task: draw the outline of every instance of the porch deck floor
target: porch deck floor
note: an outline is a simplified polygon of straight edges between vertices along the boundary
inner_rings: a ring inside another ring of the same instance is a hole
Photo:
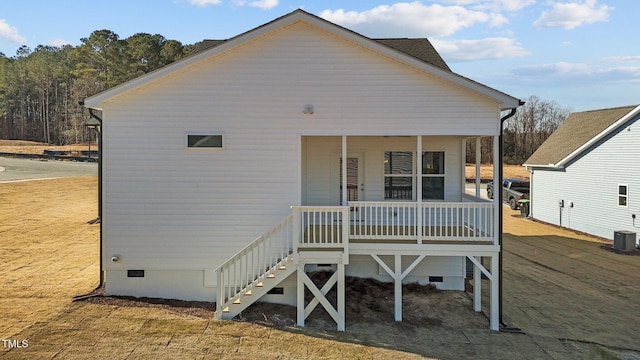
[[[468,239],[480,236],[471,228],[464,227],[457,227],[451,226],[447,227],[423,226],[423,238],[421,242],[418,242],[417,231],[417,226],[373,226],[351,225],[350,232],[349,243],[368,244],[440,244],[463,245],[493,245],[493,241]],[[311,225],[306,228],[304,233],[303,244],[341,244],[342,240],[341,225]],[[454,239],[459,236],[461,239]]]

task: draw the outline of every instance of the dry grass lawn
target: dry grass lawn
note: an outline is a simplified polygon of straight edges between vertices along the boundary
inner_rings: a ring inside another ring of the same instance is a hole
[[[69,299],[74,295],[90,291],[97,283],[99,269],[97,240],[99,235],[99,227],[85,224],[97,215],[97,178],[80,178],[0,184],[0,235],[3,259],[0,265],[0,313],[0,332],[5,338],[34,324],[47,319],[63,310],[69,303]]]
[[[44,150],[66,151],[77,152],[89,149],[89,144],[75,144],[60,146],[49,145],[45,143],[17,140],[0,140],[0,153],[30,154],[36,154],[38,155],[43,154]],[[92,150],[97,150],[97,144],[92,142],[91,147]]]
[[[366,323],[352,323],[347,317],[347,333],[310,327],[306,328],[262,322],[217,321],[210,318],[162,307],[84,302],[71,302],[72,296],[92,291],[98,282],[98,252],[99,226],[86,224],[97,215],[96,177],[73,178],[0,184],[0,252],[4,256],[0,266],[0,338],[28,342],[28,348],[0,348],[0,359],[239,359],[397,359],[428,358],[451,359],[517,359],[521,358],[552,359],[618,359],[623,352],[598,345],[598,337],[587,338],[602,327],[603,334],[607,333],[607,316],[620,323],[612,313],[599,313],[597,328],[584,312],[585,301],[577,314],[568,314],[559,300],[552,306],[529,301],[529,292],[545,279],[554,281],[552,268],[563,261],[561,255],[545,252],[545,257],[553,260],[547,264],[543,258],[534,258],[535,263],[525,262],[526,257],[537,255],[536,243],[559,237],[593,241],[597,239],[520,219],[505,210],[505,230],[518,239],[510,239],[508,254],[518,254],[506,258],[507,264],[515,259],[532,279],[517,278],[522,289],[508,295],[520,301],[506,307],[521,324],[531,322],[532,332],[525,335],[488,331],[488,322],[481,316],[475,325],[439,322],[435,325],[409,322],[398,323],[381,319]],[[570,299],[581,291],[573,279],[567,276],[558,292],[566,289],[564,296]],[[447,304],[440,303],[423,309],[424,313],[437,312]],[[521,275],[513,265],[505,277],[505,281]],[[556,335],[560,316],[560,329],[565,326],[576,330]],[[637,354],[625,350],[624,359],[640,359]],[[566,266],[567,274],[580,263],[572,262]],[[639,266],[633,259],[626,259],[627,266]],[[618,290],[631,294],[635,290],[631,287]],[[469,311],[472,302],[466,298],[469,308],[460,311]],[[537,268],[536,262],[545,263],[543,268]],[[609,291],[601,299],[613,297]],[[544,294],[554,301],[554,293]],[[637,314],[629,312],[629,322]],[[567,250],[558,245],[560,254]],[[516,246],[521,239],[525,247]]]
[[[503,178],[514,178],[528,180],[530,176],[527,170],[523,166],[517,165],[503,165]],[[482,182],[487,182],[493,180],[493,166],[489,164],[482,164],[481,166],[480,177]],[[476,171],[475,164],[467,164],[465,168],[465,175],[467,180],[475,180],[476,175]]]

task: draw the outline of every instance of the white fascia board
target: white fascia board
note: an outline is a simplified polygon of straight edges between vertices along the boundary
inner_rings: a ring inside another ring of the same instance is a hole
[[[544,169],[561,169],[565,166],[561,166],[554,164],[543,165],[527,164],[523,164],[522,166],[526,167],[527,170],[531,169],[535,169],[539,168]]]
[[[640,112],[640,105],[625,115],[617,121],[595,136],[590,140],[559,161],[555,166],[559,168],[563,168],[566,164],[599,141],[607,136],[624,124],[629,120]]]

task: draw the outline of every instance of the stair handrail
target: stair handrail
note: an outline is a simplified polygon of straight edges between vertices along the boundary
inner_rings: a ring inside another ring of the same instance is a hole
[[[217,315],[221,317],[223,306],[226,302],[246,289],[257,277],[264,276],[281,261],[289,255],[293,247],[293,214],[290,214],[271,229],[258,237],[220,265],[214,271],[217,276],[217,299],[216,303]],[[283,235],[275,244],[277,248],[269,248],[269,255],[266,254],[266,249],[263,250],[263,258],[260,262],[260,253],[257,254],[258,259],[253,258],[257,255],[253,251],[271,239],[273,235],[280,233]],[[225,270],[229,271],[228,277],[231,277],[232,267],[234,274],[234,284],[225,284]],[[245,260],[243,265],[242,260],[250,256],[252,260],[251,262]]]

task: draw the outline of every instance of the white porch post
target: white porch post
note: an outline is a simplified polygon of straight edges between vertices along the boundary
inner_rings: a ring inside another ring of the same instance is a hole
[[[491,330],[498,331],[499,329],[499,280],[500,274],[498,262],[499,260],[497,254],[495,256],[491,256],[491,269],[490,292],[490,326]]]
[[[341,166],[342,176],[342,185],[341,183],[342,189],[342,206],[347,206],[348,202],[347,193],[348,195],[347,186],[347,136],[342,136],[342,162]]]
[[[423,168],[422,159],[422,153],[423,149],[422,140],[422,135],[418,135],[417,139],[416,176],[416,196],[417,206],[416,213],[417,219],[416,223],[417,227],[417,240],[418,244],[422,244],[423,238],[423,209],[422,202],[423,198],[422,193],[423,192],[422,185],[422,166]]]
[[[466,148],[467,138],[463,137],[461,140],[460,156],[459,160],[460,160],[461,182],[461,189],[460,187],[461,194],[465,194],[466,192]]]
[[[481,139],[480,137],[476,137],[475,148],[475,156],[476,154],[475,163],[476,170],[475,175],[476,179],[475,184],[475,194],[476,198],[481,196],[480,178],[481,174],[480,170],[481,164]]]
[[[474,296],[474,311],[479,312],[481,311],[481,292],[482,294],[481,287],[481,278],[482,274],[480,268],[473,262],[473,274],[474,284],[473,288]],[[476,261],[482,262],[482,257],[475,257]]]
[[[499,178],[501,163],[498,163],[498,159],[500,158],[499,149],[499,141],[500,139],[498,135],[495,135],[493,139],[493,172],[494,192],[494,196],[493,200],[494,204],[494,211],[493,238],[494,236],[493,242],[496,246],[498,244],[498,240],[499,222],[501,219],[499,218],[500,212],[500,206],[502,206],[499,200],[500,196],[496,196],[496,191],[502,191],[502,186],[501,179]]]
[[[394,259],[395,264],[394,289],[394,294],[395,316],[395,321],[402,321],[402,267],[401,260],[402,256],[399,254],[395,254]]]

